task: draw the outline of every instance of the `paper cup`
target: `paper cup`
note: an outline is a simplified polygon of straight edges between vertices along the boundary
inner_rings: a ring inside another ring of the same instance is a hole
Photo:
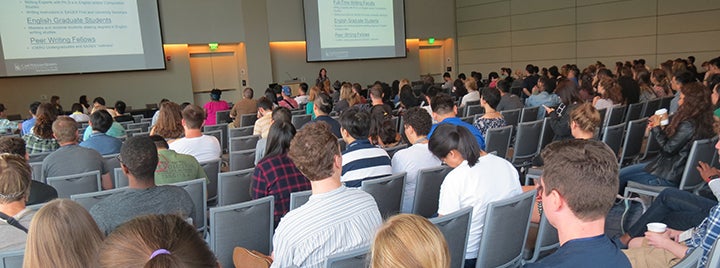
[[[663,233],[666,231],[667,225],[662,223],[656,222],[652,222],[654,223],[648,223],[647,226],[648,231],[658,233]]]
[[[660,109],[655,112],[655,115],[659,116],[661,121],[660,120],[660,125],[663,126],[665,126],[669,124],[668,110],[664,108]]]

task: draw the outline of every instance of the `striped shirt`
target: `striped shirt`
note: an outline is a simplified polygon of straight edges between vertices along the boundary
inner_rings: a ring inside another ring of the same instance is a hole
[[[358,189],[353,189],[342,186],[337,189],[325,193],[312,195],[307,203],[296,209],[288,212],[282,219],[273,237],[274,253],[274,261],[271,267],[323,267],[327,257],[331,255],[369,246],[376,230],[381,225],[382,220],[376,204],[372,196]]]
[[[687,243],[688,249],[686,254],[698,247],[703,251],[703,255],[698,266],[699,267],[704,268],[708,260],[710,250],[715,242],[720,236],[720,205],[717,205],[712,208],[708,217],[697,227],[693,231],[691,239]]]
[[[390,175],[392,174],[391,161],[386,151],[373,145],[367,140],[356,140],[348,145],[342,156],[342,173],[341,180],[347,187],[359,187],[362,180],[377,178]]]

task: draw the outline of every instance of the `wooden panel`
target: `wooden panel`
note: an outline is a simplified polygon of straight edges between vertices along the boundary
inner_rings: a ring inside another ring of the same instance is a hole
[[[575,0],[512,0],[511,3],[511,14],[519,14],[532,13],[549,10],[570,8],[574,9],[575,5]]]
[[[477,34],[494,33],[502,32],[510,30],[510,16],[497,18],[487,19],[457,23],[457,35],[460,36],[473,35]]]
[[[578,41],[602,39],[641,36],[650,34],[654,35],[656,31],[655,17],[649,17],[645,18],[636,18],[617,21],[599,22],[580,24],[577,25],[577,37]]]
[[[577,41],[577,57],[597,57],[614,56],[639,55],[651,53],[655,53],[655,37],[640,37],[604,40],[584,41]]]
[[[520,15],[512,17],[512,30],[537,29],[556,26],[569,25],[575,25],[575,9],[565,9],[544,11]]]
[[[701,31],[720,30],[720,25],[718,22],[718,18],[720,18],[720,9],[712,10],[700,12],[695,12],[682,14],[657,16],[658,28],[658,33],[662,34],[675,33],[685,33],[689,31]],[[688,25],[689,22],[691,26]]]
[[[494,48],[499,47],[510,46],[511,42],[511,32],[503,32],[501,33],[475,35],[462,37],[458,39],[458,50],[464,50],[486,48]]]
[[[581,23],[617,20],[650,16],[655,16],[656,4],[656,0],[634,0],[632,1],[621,1],[582,7],[577,7],[577,23]]]
[[[549,27],[548,28],[518,31],[512,31],[512,44],[515,46],[549,43],[566,42],[575,42],[575,37],[576,33],[574,24],[569,26]]]

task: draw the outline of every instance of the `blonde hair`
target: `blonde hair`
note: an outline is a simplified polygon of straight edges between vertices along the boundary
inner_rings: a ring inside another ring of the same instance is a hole
[[[66,199],[55,199],[42,207],[34,216],[29,228],[24,258],[23,267],[29,268],[42,267],[68,268],[77,267],[97,267],[98,250],[102,242],[103,236],[96,223],[85,208],[73,201]]]
[[[311,87],[308,93],[308,100],[310,101],[314,101],[317,97],[320,92],[321,91],[319,87],[315,86],[314,86],[312,87]]]
[[[470,77],[468,77],[464,83],[465,88],[469,90],[470,91],[478,91],[478,87],[477,82],[474,78]]]
[[[177,215],[147,215],[138,217],[123,224],[110,234],[104,242],[99,253],[99,267],[217,267],[217,260],[195,228]],[[155,254],[160,249],[166,250],[170,254]]]
[[[601,122],[600,114],[594,106],[589,101],[580,105],[574,109],[570,114],[570,121],[575,122],[579,129],[587,132],[594,133],[596,129],[600,126]]]
[[[31,180],[31,168],[24,158],[18,155],[6,153],[0,154],[0,204],[5,204],[17,201],[25,200],[29,195]]]
[[[447,244],[441,232],[433,224],[423,217],[412,214],[401,214],[392,217],[377,231],[371,250],[371,267],[375,268],[394,267],[416,267],[439,268],[446,268],[450,267],[450,256]]]

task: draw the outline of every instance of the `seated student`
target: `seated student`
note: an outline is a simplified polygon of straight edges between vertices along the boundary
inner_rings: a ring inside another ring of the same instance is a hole
[[[26,149],[29,154],[48,152],[56,150],[59,146],[53,135],[52,126],[57,117],[56,111],[52,105],[48,103],[44,103],[37,107],[37,119],[29,134],[27,134],[22,137],[26,144]]]
[[[96,97],[93,101],[93,109],[92,107],[91,113],[96,111],[99,110],[108,110],[109,113],[114,117],[118,115],[114,109],[107,109],[105,100],[101,97]]]
[[[489,203],[516,196],[522,193],[517,170],[505,159],[485,152],[478,147],[472,134],[464,127],[451,124],[440,124],[436,130],[436,134],[430,139],[428,147],[433,154],[453,169],[445,178],[441,186],[438,207],[439,216],[446,215],[466,207],[472,206],[473,210],[465,258],[465,267],[475,267],[480,241],[482,234],[486,208]]]
[[[89,138],[84,140],[79,145],[86,148],[94,149],[102,155],[119,154],[122,143],[120,139],[107,135],[106,133],[112,125],[113,119],[107,111],[103,110],[99,110],[91,114],[90,119],[89,127],[91,127],[93,131]]]
[[[125,129],[120,123],[113,121],[110,127],[105,133],[109,136],[117,138],[123,138],[127,137]],[[83,134],[83,140],[89,139],[92,133],[92,128],[88,127],[89,128],[85,128],[85,130]],[[113,112],[110,112],[114,110],[104,110],[106,111],[112,116]],[[100,109],[96,109],[98,110],[93,110],[95,111],[102,110]]]
[[[312,121],[322,121],[328,124],[332,133],[338,138],[342,138],[340,131],[340,123],[328,115],[332,110],[333,106],[332,99],[328,94],[324,93],[318,93],[314,99],[313,112],[316,116]]]
[[[271,195],[275,196],[274,203],[274,226],[277,226],[281,218],[289,211],[290,195],[291,192],[305,191],[310,189],[310,183],[305,177],[297,168],[293,162],[287,155],[287,151],[290,147],[290,143],[296,132],[295,128],[290,122],[282,121],[273,122],[269,133],[265,156],[262,159],[255,167],[251,183],[251,190],[252,198],[256,199]]]
[[[243,94],[243,98],[239,101],[233,105],[229,116],[233,119],[231,126],[237,128],[241,126],[241,121],[242,115],[247,114],[255,114],[257,111],[257,101],[253,99],[254,92],[253,89],[248,87],[244,89]]]
[[[31,220],[35,213],[35,211],[26,208],[26,201],[30,193],[31,179],[31,170],[28,164],[24,158],[18,155],[4,153],[0,155],[0,237],[0,252],[23,249],[25,245],[27,229],[30,225]]]
[[[481,100],[480,99],[480,94],[478,84],[478,82],[472,77],[466,80],[464,84],[465,87],[468,91],[468,93],[463,96],[462,95],[461,103],[459,107],[462,108],[466,106],[468,102],[477,101]]]
[[[70,175],[93,171],[100,171],[101,179],[102,189],[110,189],[114,186],[109,173],[111,171],[103,157],[95,150],[79,146],[77,141],[78,135],[77,122],[66,116],[60,116],[53,124],[53,134],[58,143],[61,147],[43,159],[42,165],[43,175],[46,177],[52,177]]]
[[[209,126],[216,125],[216,123],[228,123],[226,122],[217,122],[216,113],[219,111],[229,110],[230,108],[227,102],[220,99],[222,91],[218,89],[212,89],[210,95],[212,100],[208,102],[202,107],[205,111],[206,115],[205,125]]]
[[[377,105],[370,108],[369,112],[371,119],[370,130],[368,136],[372,144],[384,148],[390,148],[396,146],[401,141],[401,137],[399,133],[397,133],[397,127],[392,120],[392,115],[384,110],[383,106]]]
[[[31,205],[45,203],[58,197],[56,189],[44,183],[34,180],[30,180],[30,190],[29,195],[25,201],[26,205]],[[6,136],[4,137],[0,137],[0,154],[15,154],[25,159],[25,162],[29,161],[29,155],[26,150],[24,141],[18,137]]]
[[[170,143],[177,139],[181,138],[184,134],[184,128],[182,124],[182,109],[180,105],[174,102],[166,101],[161,103],[160,108],[155,114],[153,119],[157,120],[153,124],[149,132],[150,135],[158,135],[162,137]]]
[[[434,99],[433,97],[431,104],[433,112],[433,116],[438,123],[433,125],[427,137],[431,138],[436,128],[443,124],[450,124],[464,127],[475,136],[479,148],[484,150],[485,146],[484,138],[480,130],[456,117],[457,111],[457,107],[452,97],[446,94],[438,94]]]
[[[506,126],[506,123],[502,114],[495,110],[501,98],[499,90],[495,88],[486,88],[482,90],[481,95],[480,103],[484,109],[485,113],[480,117],[476,119],[473,125],[480,130],[481,134],[485,137],[489,129],[493,128],[497,128]]]
[[[500,91],[501,95],[501,99],[496,108],[497,111],[501,111],[517,109],[523,108],[524,106],[521,99],[516,95],[510,93],[510,83],[507,82],[507,80],[502,80],[497,83],[497,87]]]
[[[219,158],[222,154],[222,149],[217,138],[213,136],[204,135],[202,132],[202,128],[205,117],[205,111],[200,107],[196,105],[188,105],[182,112],[182,123],[184,130],[185,137],[176,140],[169,145],[169,148],[179,153],[192,155],[196,158],[198,162],[203,162],[213,160]]]
[[[159,115],[159,110],[156,110],[152,117],[151,123],[151,127],[154,127],[158,119]],[[169,101],[170,100],[164,98],[159,102],[158,107],[162,108],[162,104]]]
[[[98,227],[107,235],[120,225],[138,216],[150,214],[177,214],[185,218],[192,218],[194,214],[194,204],[188,193],[182,188],[171,185],[156,186],[154,176],[158,161],[158,155],[153,142],[149,137],[131,137],[123,144],[119,158],[123,173],[128,177],[129,183],[127,190],[116,193],[102,200],[90,209],[90,213],[97,223]]]
[[[300,207],[287,213],[282,219],[274,234],[273,241],[274,250],[272,267],[322,267],[328,256],[369,246],[376,228],[383,222],[373,197],[358,189],[347,188],[339,181],[342,170],[342,160],[337,139],[327,128],[325,123],[310,123],[301,129],[292,141],[288,154],[299,170],[310,180],[312,191],[309,201]]]
[[[292,114],[290,110],[284,107],[280,107],[278,106],[273,109],[271,116],[271,124],[274,124],[276,122],[284,122],[291,123]],[[266,150],[266,146],[269,138],[265,137],[265,138],[261,137],[256,144],[255,164],[257,165],[260,161],[265,156]]]
[[[291,110],[294,110],[299,108],[298,104],[292,96],[291,88],[288,86],[283,86],[281,92],[281,98],[278,102],[279,106],[287,108]]]
[[[31,130],[34,126],[37,118],[36,114],[37,114],[38,107],[39,107],[41,103],[37,101],[35,101],[29,105],[29,112],[31,116],[32,117],[22,122],[21,125],[22,130],[21,135],[24,135],[31,134]]]
[[[345,150],[342,155],[342,173],[341,180],[347,187],[360,187],[362,180],[377,178],[390,175],[392,174],[391,161],[386,151],[371,144],[368,139],[370,124],[370,114],[357,108],[350,108],[340,116],[341,134],[347,145]]]
[[[273,104],[271,100],[265,97],[261,97],[257,102],[257,115],[258,119],[256,121],[254,125],[253,131],[253,135],[261,135],[261,138],[267,138],[268,132],[272,123],[272,118]]]
[[[555,94],[548,91],[555,86],[549,78],[544,77],[540,77],[537,82],[536,86],[532,90],[532,94],[526,99],[526,103],[525,107],[540,107],[538,110],[538,115],[537,119],[541,119],[544,115],[546,111],[542,106],[549,107],[553,107],[557,106],[560,102],[560,98]]]
[[[169,184],[197,179],[200,178],[208,178],[204,170],[197,160],[193,156],[185,154],[181,154],[169,149],[168,148],[168,144],[163,137],[157,135],[153,135],[149,137],[155,144],[158,154],[158,164],[155,173],[155,184],[160,185]]]
[[[71,107],[72,112],[69,116],[79,123],[88,122],[90,121],[90,117],[86,114],[84,113],[84,109],[82,105],[79,103],[74,103]]]
[[[42,207],[35,215],[28,229],[27,243],[24,254],[23,267],[57,267],[62,268],[85,267],[97,267],[99,250],[104,236],[86,209],[77,203],[68,199],[55,199]]]
[[[421,216],[410,214],[399,214],[388,219],[380,228],[377,232],[374,239],[371,250],[371,267],[378,268],[409,268],[413,267],[422,268],[450,268],[451,259],[447,243],[443,235],[438,228],[425,218]]]
[[[117,101],[115,104],[114,109],[117,114],[113,119],[117,122],[129,122],[133,123],[134,119],[131,114],[126,114],[126,109],[127,107],[125,102],[121,101]]]
[[[299,95],[294,98],[295,101],[300,105],[307,103],[308,101],[309,96],[307,95],[308,93],[309,88],[308,84],[303,82],[304,83],[300,83],[298,90]]]
[[[193,226],[177,215],[146,215],[135,218],[120,226],[103,241],[99,254],[99,267],[105,268],[118,267],[219,267],[217,260],[212,252]]]
[[[618,183],[618,166],[616,156],[603,142],[577,139],[551,143],[542,152],[545,165],[538,189],[538,197],[541,198],[542,210],[550,224],[557,228],[560,246],[556,252],[535,263],[525,265],[525,267],[631,267],[628,260],[613,241],[604,234],[606,216],[614,202]]]
[[[404,128],[405,135],[412,146],[398,151],[393,155],[391,163],[393,174],[407,172],[404,189],[402,205],[402,212],[406,213],[410,213],[412,209],[416,185],[420,170],[438,166],[443,163],[429,151],[427,135],[432,124],[431,118],[424,109],[417,107],[413,107],[405,112],[403,116]]]

